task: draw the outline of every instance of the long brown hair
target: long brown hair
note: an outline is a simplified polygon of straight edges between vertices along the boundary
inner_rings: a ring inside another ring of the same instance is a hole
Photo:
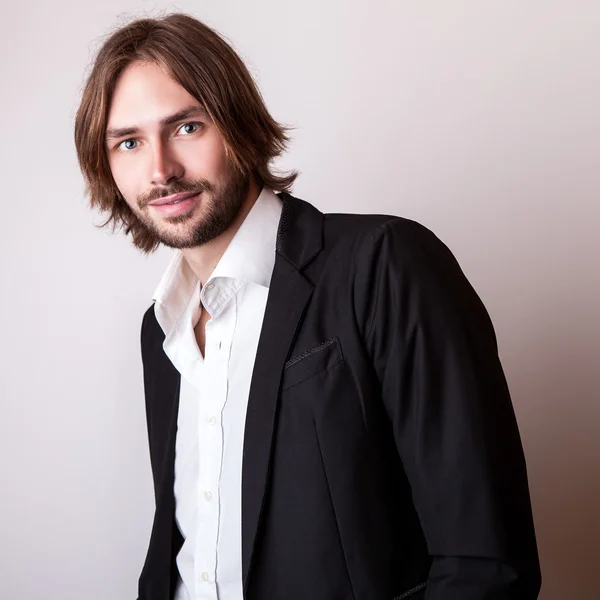
[[[127,235],[131,233],[134,245],[148,254],[158,247],[159,241],[141,222],[123,199],[112,176],[105,148],[105,133],[111,100],[118,77],[128,65],[135,61],[151,62],[161,67],[189,93],[199,101],[222,135],[231,164],[242,173],[255,176],[258,183],[277,191],[289,191],[298,173],[294,171],[278,175],[271,170],[270,162],[284,151],[289,140],[288,128],[281,125],[272,118],[250,73],[238,55],[218,33],[193,17],[182,13],[174,13],[163,17],[137,19],[115,31],[103,44],[97,54],[90,74],[85,84],[75,121],[74,136],[78,160],[85,182],[90,205],[109,214],[102,226],[112,223],[113,229],[122,227]]]

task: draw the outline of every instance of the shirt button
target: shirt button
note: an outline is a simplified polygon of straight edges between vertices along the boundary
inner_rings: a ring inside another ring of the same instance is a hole
[[[212,499],[212,493],[210,491],[206,491],[204,494],[204,496],[207,501],[211,501]]]
[[[216,418],[213,416],[211,416],[206,418],[206,422],[210,425],[214,425],[216,422]]]
[[[209,576],[207,572],[203,572],[201,575],[201,577],[202,581],[207,582],[208,582],[209,578]]]
[[[214,285],[214,283],[209,283],[206,287],[206,289],[210,290],[213,289]]]

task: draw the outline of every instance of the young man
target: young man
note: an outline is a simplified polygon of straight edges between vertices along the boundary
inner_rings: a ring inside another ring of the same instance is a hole
[[[422,225],[396,216],[326,214],[288,193],[296,174],[274,175],[269,163],[285,149],[286,131],[271,118],[242,60],[214,31],[187,15],[175,14],[163,18],[137,20],[115,32],[102,46],[85,87],[75,126],[76,148],[92,206],[108,212],[110,222],[124,227],[137,247],[148,253],[162,243],[177,250],[143,319],[141,337],[147,419],[156,508],[148,553],[139,581],[139,600],[389,600],[402,598],[435,600],[536,599],[540,577],[524,457],[489,315],[446,246]]]

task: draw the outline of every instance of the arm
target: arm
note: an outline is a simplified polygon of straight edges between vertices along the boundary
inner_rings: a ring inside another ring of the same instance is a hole
[[[447,247],[426,228],[405,219],[393,219],[384,224],[363,249],[363,266],[356,283],[372,293],[364,309],[366,342],[382,387],[382,397],[393,426],[396,444],[411,486],[413,499],[433,561],[427,585],[426,600],[534,600],[540,589],[540,573],[523,450],[505,377],[498,356],[495,334],[486,310]]]

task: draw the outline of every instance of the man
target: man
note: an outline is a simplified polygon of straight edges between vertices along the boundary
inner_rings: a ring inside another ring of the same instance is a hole
[[[380,215],[326,215],[289,193],[296,174],[276,175],[269,165],[285,148],[286,130],[271,118],[242,60],[215,32],[188,15],[174,14],[163,18],[137,20],[116,31],[102,46],[85,87],[75,126],[76,148],[92,205],[108,212],[110,223],[124,227],[137,247],[148,253],[162,243],[177,250],[143,319],[141,337],[147,419],[156,508],[148,553],[139,581],[139,600],[400,600],[534,599],[539,591],[540,575],[524,459],[511,402],[498,356],[495,335],[486,311],[447,247],[425,227],[400,217]]]

